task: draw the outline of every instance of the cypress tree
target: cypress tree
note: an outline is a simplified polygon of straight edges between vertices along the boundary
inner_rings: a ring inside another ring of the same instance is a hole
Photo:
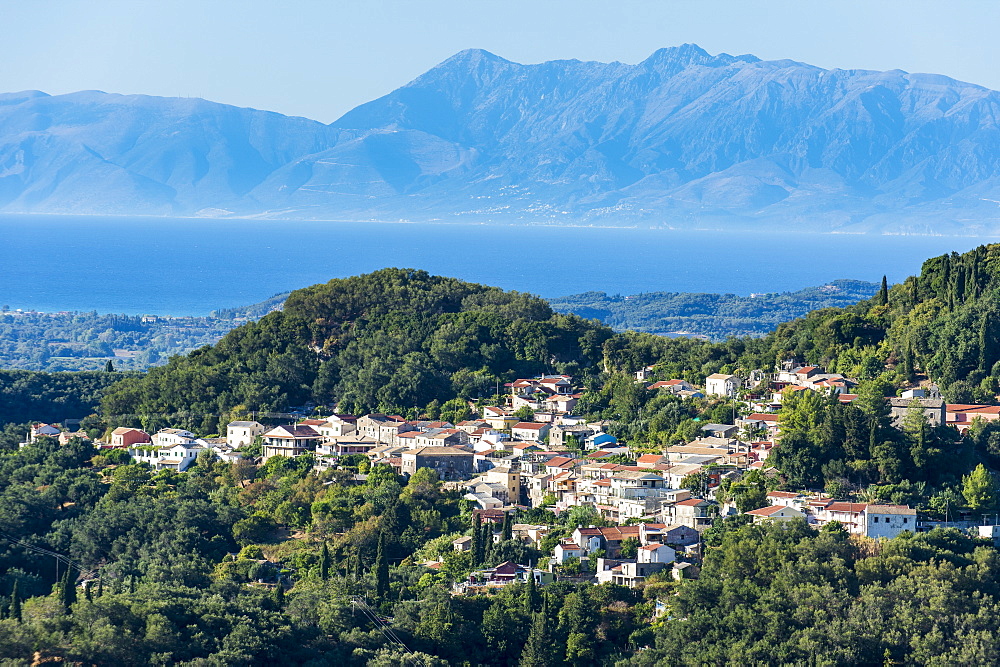
[[[481,517],[477,512],[473,519],[471,556],[472,566],[477,567],[483,563],[484,549],[483,538],[481,529],[482,525]]]
[[[364,570],[361,554],[359,549],[355,554],[355,556],[353,560],[354,564],[354,577],[358,582],[363,578]]]
[[[279,610],[283,609],[285,604],[285,593],[283,583],[279,576],[272,598],[275,605]]]
[[[103,578],[99,578],[98,580],[97,597],[102,597],[103,595]]]
[[[914,377],[915,373],[915,368],[913,356],[912,346],[909,340],[907,340],[903,349],[902,362],[903,372],[907,380],[911,382]]]
[[[93,602],[93,597],[90,584],[88,581],[84,586],[85,599],[89,602]]]
[[[501,541],[507,541],[512,539],[512,524],[511,515],[509,512],[505,512],[502,527],[501,537]]]
[[[323,543],[319,566],[320,570],[320,578],[323,580],[328,580],[331,562],[330,553],[326,542],[324,541]]]
[[[375,571],[376,582],[375,583],[375,591],[377,598],[381,601],[389,590],[389,582],[388,559],[385,547],[385,535],[383,531],[379,536],[376,556]]]
[[[10,608],[10,617],[20,622],[22,618],[21,603],[19,592],[19,582],[15,580],[12,590]]]
[[[883,275],[877,301],[878,305],[884,305],[888,304],[888,294],[887,277]]]
[[[71,568],[67,567],[62,580],[61,591],[61,599],[66,613],[70,613],[72,605],[77,600],[75,581],[71,576]]]
[[[535,612],[538,607],[539,599],[539,594],[532,570],[529,575],[525,591],[524,602],[524,607],[525,613],[529,615]]]
[[[549,667],[557,663],[557,656],[554,638],[549,626],[547,599],[543,597],[542,608],[540,612],[533,614],[530,632],[521,655],[520,667]]]

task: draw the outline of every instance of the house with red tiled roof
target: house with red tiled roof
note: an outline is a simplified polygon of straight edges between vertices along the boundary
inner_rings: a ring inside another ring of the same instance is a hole
[[[559,542],[554,549],[553,562],[560,565],[564,563],[570,558],[580,558],[584,556],[586,552],[582,547],[575,543],[570,538]]]
[[[966,432],[976,420],[987,422],[1000,420],[1000,406],[972,404],[945,404],[945,423],[956,428],[962,433]]]
[[[773,505],[768,507],[752,510],[744,513],[754,518],[754,522],[782,520],[783,521],[798,519],[803,519],[806,517],[805,513],[795,508],[784,505]]]
[[[112,431],[110,444],[114,447],[128,447],[135,444],[151,443],[151,436],[146,432],[138,428],[119,427]]]
[[[551,428],[551,424],[538,422],[518,422],[511,427],[511,436],[519,440],[541,442],[548,433]]]
[[[668,463],[669,461],[667,457],[661,454],[645,454],[638,457],[636,463],[638,467],[653,466],[660,464]]]
[[[639,540],[639,526],[614,526],[612,527],[578,527],[572,534],[573,542],[581,547],[589,553],[597,549],[604,549],[609,558],[615,558],[620,551],[621,543],[625,540],[631,538]]]
[[[545,462],[545,473],[551,475],[556,475],[563,472],[572,470],[578,466],[580,462],[579,460],[571,457],[556,456]]]
[[[676,554],[675,550],[666,544],[656,543],[653,543],[641,546],[637,549],[637,555],[636,559],[638,563],[670,563],[674,562]]]
[[[668,380],[655,382],[646,387],[647,389],[653,391],[663,390],[675,394],[682,391],[687,391],[692,392],[696,391],[693,385],[684,380],[678,379],[672,379]]]

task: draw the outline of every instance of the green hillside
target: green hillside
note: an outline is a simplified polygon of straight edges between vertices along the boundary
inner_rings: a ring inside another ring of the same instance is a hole
[[[220,420],[251,410],[274,410],[307,404],[340,405],[341,410],[360,413],[370,411],[417,413],[433,402],[491,396],[513,376],[553,372],[577,373],[600,362],[603,343],[613,335],[608,327],[573,316],[554,313],[546,302],[536,297],[403,269],[386,269],[371,274],[332,281],[290,293],[283,309],[231,331],[214,346],[202,348],[113,387],[106,395],[101,409],[113,422],[139,421],[148,427],[182,423],[204,432],[214,432]]]

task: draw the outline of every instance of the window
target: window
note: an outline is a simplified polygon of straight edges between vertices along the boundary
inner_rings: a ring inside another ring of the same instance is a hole
[[[873,523],[878,523],[878,517],[873,517]]]
[[[908,523],[908,519],[907,518],[903,518],[903,520],[902,520],[904,524],[907,524]]]

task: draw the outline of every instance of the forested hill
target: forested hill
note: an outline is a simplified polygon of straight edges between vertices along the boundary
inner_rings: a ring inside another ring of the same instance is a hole
[[[140,423],[148,428],[181,424],[202,432],[214,432],[219,421],[253,410],[283,409],[310,403],[329,405],[337,403],[347,412],[385,411],[415,414],[431,403],[493,395],[511,376],[555,372],[576,373],[601,361],[603,345],[614,333],[603,325],[574,316],[555,313],[545,301],[532,296],[405,269],[386,269],[366,275],[336,280],[290,293],[283,309],[231,331],[214,346],[202,348],[136,378],[127,378],[107,392],[103,405],[104,414],[115,423]]]
[[[983,245],[963,254],[952,253],[926,260],[919,276],[913,276],[868,300],[842,310],[818,310],[799,320],[779,326],[775,333],[765,339],[770,350],[791,354],[802,360],[859,377],[872,377],[888,369],[903,382],[928,377],[937,382],[950,402],[994,402],[1000,386],[1000,262],[1000,244]]]
[[[743,295],[727,294],[656,292],[625,296],[596,291],[549,299],[550,304],[558,312],[573,313],[586,318],[596,318],[618,331],[631,330],[663,335],[679,333],[703,335],[717,341],[732,336],[762,336],[782,323],[803,316],[813,310],[832,307],[845,307],[875,295],[880,287],[874,283],[852,280],[836,280],[826,285],[805,288],[794,292]]]
[[[926,379],[936,382],[949,402],[995,402],[1000,386],[1000,244],[983,245],[964,254],[953,253],[925,260],[921,273],[852,306],[814,310],[804,317],[779,325],[774,332],[760,338],[737,338],[712,344],[685,339],[668,339],[645,333],[628,332],[611,339],[604,349],[609,366],[633,371],[648,364],[658,364],[665,375],[701,381],[708,372],[733,372],[773,368],[775,363],[788,359],[824,366],[827,370],[862,379],[883,378],[888,388]]]

